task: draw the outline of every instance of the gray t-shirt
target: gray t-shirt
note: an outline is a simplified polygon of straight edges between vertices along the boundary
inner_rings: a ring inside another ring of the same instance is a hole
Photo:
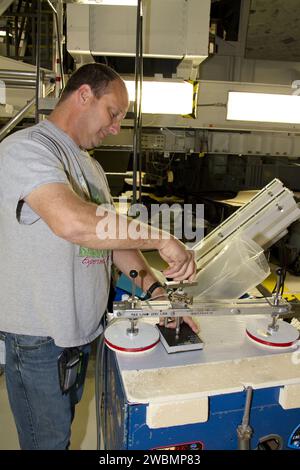
[[[111,259],[111,252],[106,250],[91,250],[69,242],[55,235],[44,221],[24,202],[24,198],[33,190],[48,183],[61,183],[70,185],[77,194],[86,200],[92,200],[98,204],[112,202],[106,178],[101,166],[86,152],[82,151],[68,135],[49,121],[44,121],[36,125],[15,133],[4,140],[0,145],[0,257],[1,261],[0,276],[0,331],[38,336],[51,336],[58,346],[66,347],[77,346],[88,343],[98,336],[102,330],[100,322],[107,305],[110,279]]]

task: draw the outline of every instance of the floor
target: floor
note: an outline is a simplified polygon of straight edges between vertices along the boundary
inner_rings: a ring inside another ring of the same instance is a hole
[[[97,449],[96,421],[94,383],[94,361],[91,361],[89,367],[83,396],[81,402],[77,405],[75,417],[72,427],[71,449],[76,450],[93,450]],[[19,449],[18,439],[12,415],[10,409],[6,390],[4,374],[0,375],[0,450],[15,450]]]

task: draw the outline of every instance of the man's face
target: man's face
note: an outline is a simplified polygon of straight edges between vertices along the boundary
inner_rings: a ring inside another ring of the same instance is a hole
[[[117,135],[120,131],[121,122],[125,117],[128,107],[128,94],[125,86],[120,80],[113,80],[108,86],[104,95],[102,95],[99,99],[92,95],[90,99],[89,105],[82,117],[82,132],[80,138],[80,145],[86,149],[90,149],[99,146],[105,137],[109,135]]]

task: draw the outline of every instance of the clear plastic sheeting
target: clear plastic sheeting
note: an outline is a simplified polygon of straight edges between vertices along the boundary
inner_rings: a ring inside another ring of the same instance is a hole
[[[215,257],[204,268],[200,270],[196,278],[197,286],[189,287],[185,288],[186,292],[190,294],[195,298],[219,300],[217,299],[237,299],[255,287],[265,279],[270,273],[270,269],[262,248],[252,240],[243,235],[233,237]]]

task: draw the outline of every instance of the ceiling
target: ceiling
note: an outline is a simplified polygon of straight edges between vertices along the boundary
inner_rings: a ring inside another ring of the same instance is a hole
[[[252,0],[250,7],[245,54],[246,58],[287,61],[300,61],[300,0]]]
[[[300,0],[211,0],[211,18],[217,20],[217,34],[223,39],[227,41],[237,41],[241,35],[246,37],[245,57],[251,59],[280,60],[278,61],[300,61]],[[243,20],[239,22],[240,16],[240,6]],[[241,30],[241,28],[246,28],[246,32]]]

